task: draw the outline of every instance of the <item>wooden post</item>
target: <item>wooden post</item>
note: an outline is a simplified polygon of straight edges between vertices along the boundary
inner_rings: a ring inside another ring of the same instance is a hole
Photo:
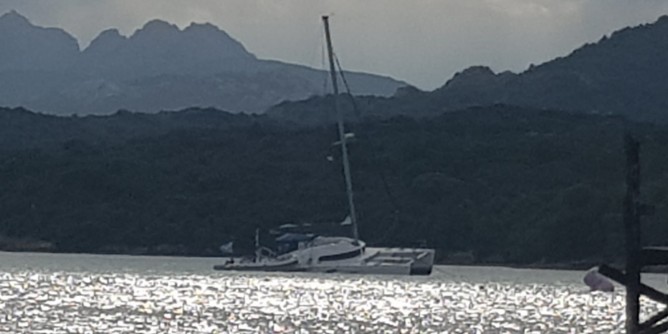
[[[598,270],[599,273],[625,286],[626,290],[626,321],[625,326],[627,334],[655,334],[668,332],[668,321],[664,321],[668,316],[668,295],[642,283],[641,278],[641,268],[646,265],[668,265],[668,247],[641,247],[641,235],[640,216],[653,214],[654,206],[640,204],[640,180],[639,143],[631,136],[627,134],[625,138],[626,168],[626,183],[627,189],[624,201],[624,220],[626,251],[625,273],[619,270],[606,265],[601,265]],[[641,295],[667,306],[664,310],[653,315],[643,323],[639,323],[640,303],[639,299]]]
[[[626,166],[626,181],[627,189],[624,204],[624,221],[626,240],[626,266],[625,271],[627,280],[626,291],[626,334],[636,334],[640,331],[639,324],[639,319],[640,273],[641,269],[640,256],[640,236],[639,206],[638,204],[640,180],[639,147],[639,143],[632,136],[627,134],[625,138]]]

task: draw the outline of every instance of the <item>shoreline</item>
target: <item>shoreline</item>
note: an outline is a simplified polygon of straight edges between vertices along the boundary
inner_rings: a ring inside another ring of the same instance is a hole
[[[97,251],[91,252],[71,250],[59,250],[57,246],[49,242],[26,238],[12,238],[0,236],[0,252],[21,253],[72,254],[103,255],[149,256],[158,256],[212,258],[219,258],[223,259],[229,257],[213,249],[197,252],[189,251],[184,245],[160,245],[149,247],[132,247],[120,245],[113,245],[104,247]],[[434,265],[485,267],[498,267],[518,269],[551,270],[585,271],[605,263],[614,267],[623,268],[623,261],[605,261],[598,259],[586,259],[551,263],[547,262],[525,263],[506,262],[498,260],[494,261],[477,261],[471,252],[442,254],[435,259]],[[668,266],[646,267],[642,272],[655,273],[668,273]]]
[[[515,269],[540,270],[586,271],[606,262],[585,261],[554,263],[535,263],[531,264],[494,262],[494,263],[485,262],[455,261],[434,261],[435,266],[489,267],[494,267]],[[198,258],[218,258],[223,259],[229,257],[222,254],[195,254],[164,252],[144,252],[140,251],[120,252],[87,252],[65,251],[58,251],[40,244],[40,247],[24,247],[26,246],[12,248],[0,247],[0,252],[20,254],[21,253],[44,254],[83,255],[103,255],[157,257]],[[668,273],[668,267],[654,268],[651,267],[643,272],[654,273]],[[619,263],[612,263],[611,265],[617,267],[622,267],[623,265]]]

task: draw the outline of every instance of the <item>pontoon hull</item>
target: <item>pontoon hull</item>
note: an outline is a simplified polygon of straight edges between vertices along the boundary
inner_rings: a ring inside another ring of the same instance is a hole
[[[290,261],[276,262],[269,261],[260,263],[238,263],[213,266],[217,270],[236,271],[277,272],[303,272],[326,273],[364,274],[379,275],[430,275],[433,266],[434,256],[434,249],[382,248],[367,248],[358,256],[342,260],[318,262],[308,261],[298,261],[299,253],[294,254],[294,260]]]

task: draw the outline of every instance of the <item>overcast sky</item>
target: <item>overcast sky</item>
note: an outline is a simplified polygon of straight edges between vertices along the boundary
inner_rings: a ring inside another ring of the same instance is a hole
[[[532,64],[538,64],[569,53],[586,42],[594,42],[620,28],[651,22],[668,13],[668,1],[662,0],[1,0],[0,13],[14,9],[26,16],[36,25],[60,27],[77,37],[84,48],[102,30],[115,27],[127,36],[149,20],[159,18],[176,24],[182,28],[192,22],[211,22],[226,31],[259,57],[322,67],[322,29],[320,19],[321,14],[333,14],[331,21],[335,49],[344,68],[392,76],[427,90],[440,86],[456,72],[472,65],[487,65],[497,72],[505,70],[522,71]]]

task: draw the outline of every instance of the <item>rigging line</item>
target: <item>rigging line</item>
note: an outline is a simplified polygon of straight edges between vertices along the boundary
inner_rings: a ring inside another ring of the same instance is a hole
[[[310,43],[302,54],[304,62],[303,65],[317,69],[324,69],[324,67],[319,67],[321,59],[322,53],[322,47],[323,33],[321,25],[319,28],[310,29],[306,32],[304,32],[309,34],[305,36]]]
[[[400,221],[400,217],[401,210],[397,200],[390,188],[386,175],[382,168],[378,171],[384,189],[392,207],[394,210],[393,214],[394,222],[387,230],[386,228],[384,235],[375,242],[379,243],[385,241],[397,228]],[[362,123],[362,116],[360,110],[352,93],[349,85],[339,61],[338,57],[334,54],[334,59],[343,83],[347,94],[350,100],[356,117],[358,122]],[[378,156],[375,150],[372,150],[373,160],[378,161]],[[368,142],[371,142],[371,138],[363,134],[363,135]]]
[[[338,57],[334,54],[334,58],[337,66],[343,83],[346,89],[346,93],[347,93],[351,101],[353,108],[353,110],[355,114],[358,119],[358,121],[361,121],[361,114],[359,109],[354,98],[353,97],[352,93],[344,72],[340,64]]]

